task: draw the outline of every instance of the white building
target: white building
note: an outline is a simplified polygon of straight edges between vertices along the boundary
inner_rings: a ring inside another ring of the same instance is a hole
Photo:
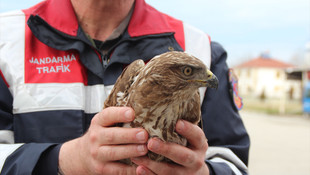
[[[266,56],[261,56],[251,60],[239,65],[234,68],[236,73],[239,78],[239,91],[240,95],[246,97],[250,97],[272,99],[301,99],[302,93],[301,83],[301,79],[299,75],[290,74],[287,70],[294,67],[293,65],[286,63],[270,58]]]

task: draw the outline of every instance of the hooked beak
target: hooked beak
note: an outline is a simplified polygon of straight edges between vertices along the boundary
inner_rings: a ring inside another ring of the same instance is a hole
[[[206,73],[206,78],[202,80],[193,80],[197,82],[198,82],[203,86],[212,88],[217,89],[218,87],[219,82],[217,77],[209,70],[207,70]]]
[[[187,81],[189,82],[193,82],[200,83],[198,84],[202,87],[208,87],[217,89],[218,87],[219,82],[217,77],[209,70],[206,71],[206,74],[203,75],[204,78],[200,79],[190,80]]]
[[[218,87],[219,82],[217,77],[209,70],[207,70],[207,78],[208,79],[204,80],[204,82],[206,85],[208,87],[217,89]]]

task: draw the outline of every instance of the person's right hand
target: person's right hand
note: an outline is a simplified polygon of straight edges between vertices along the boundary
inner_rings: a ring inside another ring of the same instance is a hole
[[[117,123],[125,123],[133,121],[134,117],[134,112],[132,108],[124,107],[109,107],[96,114],[92,120],[89,130],[81,137],[63,144],[60,150],[59,157],[59,167],[64,175],[75,174],[73,175],[84,174],[135,174],[136,168],[116,161],[118,160],[146,155],[147,151],[146,143],[148,139],[148,135],[147,131],[141,128],[133,128],[111,127]]]

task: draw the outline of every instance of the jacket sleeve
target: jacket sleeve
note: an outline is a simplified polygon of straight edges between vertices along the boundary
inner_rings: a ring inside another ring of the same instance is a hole
[[[249,137],[242,121],[232,99],[230,92],[231,86],[229,82],[228,71],[228,67],[226,62],[227,54],[219,43],[211,42],[211,71],[219,78],[219,86],[217,90],[213,89],[208,89],[206,92],[202,107],[203,130],[208,140],[209,146],[206,156],[206,162],[209,168],[211,174],[247,174],[248,155],[250,143]]]
[[[0,174],[6,175],[8,174],[12,175],[27,174],[57,174],[58,166],[58,157],[60,145],[49,143],[29,143],[25,144],[21,143],[18,144],[14,143],[14,138],[12,105],[13,99],[9,90],[2,76],[0,76]]]

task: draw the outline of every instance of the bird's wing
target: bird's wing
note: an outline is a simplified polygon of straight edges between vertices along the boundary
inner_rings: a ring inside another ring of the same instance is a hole
[[[190,99],[185,107],[183,116],[180,118],[186,120],[192,123],[197,124],[200,122],[201,118],[200,101],[200,97],[198,89],[197,91],[191,99]]]
[[[122,97],[119,96],[122,95],[126,94],[131,85],[134,81],[135,78],[143,68],[145,65],[144,61],[139,59],[133,62],[123,70],[122,74],[120,76],[117,80],[110,94],[104,103],[104,108],[111,106],[119,106],[122,104],[119,104],[118,99]]]

